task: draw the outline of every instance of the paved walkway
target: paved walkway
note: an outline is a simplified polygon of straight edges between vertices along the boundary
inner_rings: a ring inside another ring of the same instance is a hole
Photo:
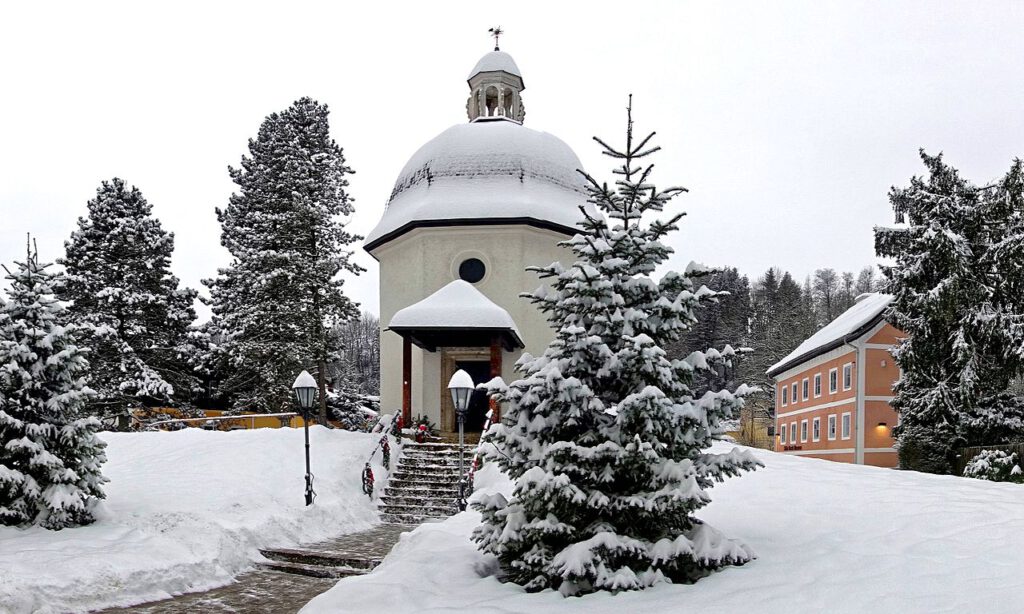
[[[272,571],[254,570],[241,575],[230,585],[200,593],[191,593],[161,601],[124,608],[104,610],[106,614],[122,613],[137,614],[254,613],[293,614],[314,597],[334,586],[338,580],[316,578]],[[406,525],[384,524],[366,531],[345,535],[331,540],[303,547],[302,550],[343,554],[356,558],[382,559],[397,542],[400,534],[414,528]]]

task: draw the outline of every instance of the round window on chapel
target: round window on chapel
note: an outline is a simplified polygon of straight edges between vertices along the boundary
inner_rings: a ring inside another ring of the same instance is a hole
[[[461,279],[471,283],[476,283],[483,279],[486,269],[484,264],[481,260],[474,258],[469,258],[461,263],[459,267],[459,276]]]

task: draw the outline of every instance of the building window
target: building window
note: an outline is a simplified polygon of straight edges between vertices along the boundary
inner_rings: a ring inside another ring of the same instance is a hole
[[[797,427],[796,422],[790,422],[790,443],[793,444],[797,443]]]
[[[791,392],[792,404],[796,404],[798,400],[798,386],[796,382],[793,382],[791,388]]]
[[[780,436],[780,444],[786,444],[787,439],[786,438],[786,428],[784,424],[780,428],[779,432]]]
[[[486,272],[486,268],[483,262],[476,258],[469,258],[461,263],[459,267],[459,276],[461,279],[471,283],[476,283],[483,279]]]
[[[821,396],[822,392],[821,374],[817,373],[814,377],[814,397],[817,398]]]
[[[851,412],[847,412],[842,414],[842,433],[841,437],[845,440],[850,439],[851,435]]]
[[[836,393],[838,390],[838,368],[832,368],[829,372],[829,393]]]
[[[846,391],[850,390],[852,387],[852,363],[847,363],[843,365],[843,390]]]
[[[781,404],[784,408],[788,403],[788,393],[789,389],[788,385],[782,387]]]
[[[820,417],[815,417],[812,422],[812,441],[816,442],[820,441]]]
[[[808,420],[805,419],[800,422],[800,440],[803,444],[803,442],[807,442],[808,436]]]
[[[836,440],[837,430],[837,416],[833,414],[828,416],[828,427],[827,436],[828,440],[832,441]]]
[[[806,401],[809,397],[809,379],[805,377],[802,381],[802,400]]]

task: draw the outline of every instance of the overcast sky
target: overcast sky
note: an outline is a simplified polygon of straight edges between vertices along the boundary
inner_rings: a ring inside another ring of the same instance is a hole
[[[331,131],[354,169],[349,192],[357,199],[352,228],[365,235],[379,219],[398,172],[419,146],[465,116],[468,71],[489,48],[488,27],[503,26],[502,49],[512,54],[525,77],[526,126],[556,134],[574,148],[589,172],[607,177],[609,166],[590,136],[621,141],[627,93],[633,92],[637,130],[656,129],[663,152],[656,160],[655,184],[681,184],[691,191],[676,202],[689,213],[674,241],[676,268],[694,259],[712,265],[734,265],[753,279],[771,265],[791,271],[800,279],[820,266],[853,271],[874,262],[872,226],[892,222],[886,191],[923,171],[916,150],[940,151],[967,176],[980,182],[997,178],[1024,149],[1024,2],[795,2],[779,3],[585,2],[546,2],[311,3],[135,2],[9,3],[0,8],[0,263],[22,257],[26,231],[36,236],[43,259],[55,260],[101,180],[117,176],[139,187],[177,243],[172,268],[185,284],[203,290],[200,281],[228,262],[213,208],[224,207],[233,188],[226,166],[237,165],[264,117],[306,94],[331,106]],[[347,284],[348,292],[368,310],[377,311],[377,269],[359,246],[355,258],[369,270]]]

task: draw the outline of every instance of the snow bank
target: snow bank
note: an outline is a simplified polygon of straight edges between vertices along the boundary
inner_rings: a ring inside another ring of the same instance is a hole
[[[948,476],[934,476],[754,451],[767,467],[712,488],[713,502],[698,515],[730,537],[738,538],[754,548],[760,558],[742,567],[728,568],[691,585],[661,585],[646,591],[565,599],[551,591],[532,595],[485,575],[494,570],[493,560],[477,551],[467,537],[480,518],[475,512],[465,512],[442,523],[423,526],[405,536],[377,570],[367,576],[344,579],[336,587],[311,601],[302,612],[490,612],[621,614],[625,612],[742,612],[754,609],[760,612],[1019,612],[1024,594],[1024,487]],[[510,485],[490,476],[489,490],[508,492]],[[732,444],[716,444],[715,452],[726,452]]]
[[[58,531],[0,527],[0,612],[66,612],[137,603],[222,585],[259,558],[259,546],[292,546],[366,528],[378,521],[375,506],[361,491],[361,468],[380,436],[311,427],[311,464],[318,496],[313,507],[304,506],[304,468],[303,431],[296,429],[266,429],[224,432],[189,429],[176,432],[101,433],[108,446],[104,474],[111,479],[96,523],[87,527]]]

